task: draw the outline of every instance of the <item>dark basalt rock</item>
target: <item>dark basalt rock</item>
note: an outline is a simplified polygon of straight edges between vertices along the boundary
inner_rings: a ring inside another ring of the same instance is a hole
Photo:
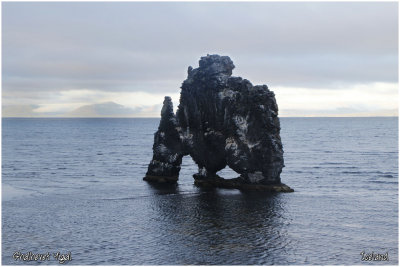
[[[170,97],[166,96],[162,107],[160,124],[158,130],[155,134],[153,148],[153,158],[149,165],[145,179],[151,181],[168,181],[177,182],[183,155],[182,150],[182,143],[177,129],[178,125],[176,118],[173,112],[173,105]],[[157,177],[163,177],[161,179]]]
[[[200,59],[198,68],[188,67],[188,76],[181,86],[181,95],[177,113],[173,114],[173,107],[170,97],[165,97],[159,128],[154,137],[153,158],[149,165],[145,180],[167,182],[177,182],[183,155],[190,155],[198,166],[199,170],[194,176],[197,185],[209,185],[232,188],[254,188],[258,190],[290,192],[294,190],[281,183],[280,176],[284,164],[277,105],[274,93],[265,85],[253,86],[248,80],[231,76],[235,66],[228,56],[208,55]],[[241,175],[236,179],[226,180],[219,177],[216,173],[227,166]],[[264,188],[258,185],[271,185]]]

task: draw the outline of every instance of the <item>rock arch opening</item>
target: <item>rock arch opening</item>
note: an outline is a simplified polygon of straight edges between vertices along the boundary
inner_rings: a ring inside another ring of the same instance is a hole
[[[228,166],[225,167],[225,168],[217,172],[217,175],[225,179],[232,179],[237,178],[241,175],[235,171]]]

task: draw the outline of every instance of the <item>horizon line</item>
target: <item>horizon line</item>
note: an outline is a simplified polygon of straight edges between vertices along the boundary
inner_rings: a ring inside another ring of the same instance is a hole
[[[2,116],[2,120],[4,118],[11,118],[32,119],[160,119],[161,117],[162,116],[154,117],[111,117],[107,116],[101,117],[100,116],[96,117],[69,117],[65,116],[55,117],[56,116],[50,117],[33,117],[13,116]],[[393,118],[400,117],[397,115],[392,115],[388,116],[382,115],[377,115],[375,116],[279,116],[279,118]]]

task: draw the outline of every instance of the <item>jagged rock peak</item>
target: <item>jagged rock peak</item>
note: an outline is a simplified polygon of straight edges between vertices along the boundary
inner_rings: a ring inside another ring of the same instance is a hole
[[[172,132],[176,132],[174,128],[175,127],[177,126],[176,117],[173,110],[173,104],[170,96],[165,96],[162,109],[161,110],[161,118],[159,128],[160,129],[167,133]]]
[[[190,75],[194,71],[195,73],[199,72],[205,75],[213,76],[222,74],[230,76],[232,75],[232,71],[235,67],[231,59],[227,56],[220,56],[215,54],[213,55],[209,55],[201,57],[199,61],[199,68],[194,69],[190,66],[188,70],[188,74]]]
[[[165,96],[162,109],[161,112],[161,117],[171,114],[173,114],[173,105],[171,97],[167,96]]]

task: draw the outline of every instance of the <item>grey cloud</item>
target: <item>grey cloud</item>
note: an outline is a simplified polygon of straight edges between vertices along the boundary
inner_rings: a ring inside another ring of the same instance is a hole
[[[347,55],[323,54],[306,54],[304,55],[295,55],[291,57],[277,56],[261,57],[252,61],[248,59],[240,58],[236,61],[241,63],[236,71],[240,71],[243,75],[252,81],[265,82],[272,86],[286,86],[316,88],[331,88],[349,86],[356,84],[364,84],[378,82],[385,82],[390,83],[397,82],[397,76],[394,72],[398,70],[397,55],[383,55],[379,57],[367,57],[364,55],[352,55],[351,57]],[[258,69],[252,69],[252,65],[257,65]]]
[[[34,109],[38,108],[38,106],[36,105],[2,105],[2,117],[33,117],[34,115]]]
[[[199,57],[208,53],[218,53],[231,56],[237,67],[233,74],[248,78],[254,82],[275,86],[328,87],[335,88],[338,84],[345,85],[375,82],[397,82],[398,66],[398,3],[314,3],[276,3],[271,2],[245,3],[165,3],[123,2],[81,3],[18,3],[4,2],[3,7],[3,35],[2,39],[3,59],[3,92],[10,97],[21,92],[28,94],[33,91],[47,93],[73,89],[91,89],[109,91],[141,91],[156,92],[179,91],[180,84],[185,78],[188,65],[196,66]]]
[[[63,78],[47,77],[10,77],[7,79],[3,80],[3,97],[7,96],[11,97],[16,96],[27,96],[27,94],[32,97],[41,95],[51,93],[56,93],[63,91],[84,89],[121,92],[145,91],[152,92],[164,92],[179,91],[180,85],[184,78],[180,80],[154,80],[128,79],[124,80],[103,78],[99,79],[85,79],[79,80]]]
[[[152,117],[157,116],[161,109],[161,105],[146,106],[135,108],[129,108],[114,102],[106,102],[94,104],[81,106],[71,111],[66,113],[62,112],[35,112],[35,108],[36,109],[40,107],[37,105],[2,105],[2,117],[92,117],[90,118],[99,117],[117,117],[121,118],[126,117]]]
[[[367,116],[365,117],[372,116],[394,116],[392,117],[398,116],[398,109],[392,109],[370,110],[366,110],[349,107],[345,108],[338,108],[331,110],[311,110],[303,109],[299,114],[299,110],[291,109],[287,109],[283,112],[282,112],[281,116],[285,117],[314,116],[326,117],[333,116],[353,116],[360,117]]]

